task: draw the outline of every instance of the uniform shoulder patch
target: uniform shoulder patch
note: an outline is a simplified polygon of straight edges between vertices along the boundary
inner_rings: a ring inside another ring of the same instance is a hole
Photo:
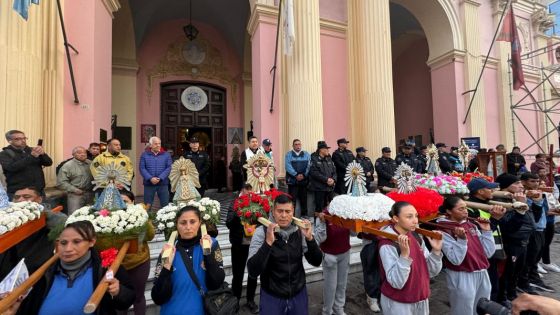
[[[222,263],[223,261],[223,257],[221,251],[221,249],[216,249],[214,252],[214,257],[217,262]]]

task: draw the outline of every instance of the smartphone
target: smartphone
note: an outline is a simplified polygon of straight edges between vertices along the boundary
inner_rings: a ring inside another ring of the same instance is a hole
[[[37,146],[42,146],[43,144],[43,139],[38,139]]]

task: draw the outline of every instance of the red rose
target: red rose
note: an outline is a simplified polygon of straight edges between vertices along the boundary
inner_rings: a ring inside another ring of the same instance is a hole
[[[245,213],[245,217],[248,218],[249,218],[253,215],[252,214],[250,211],[246,211]]]
[[[249,206],[249,200],[247,199],[245,200],[243,200],[242,205],[241,203],[240,207],[244,208]]]
[[[252,194],[251,201],[255,203],[259,203],[261,200],[261,198],[257,195],[256,194]]]
[[[255,214],[257,218],[258,218],[262,217],[262,214],[260,212],[256,212]]]
[[[241,217],[243,213],[239,210],[237,210],[237,214],[240,218]]]
[[[100,252],[100,254],[102,261],[102,267],[104,268],[108,268],[113,262],[116,258],[118,251],[116,248],[110,248],[106,250]]]
[[[269,213],[270,209],[270,205],[267,203],[263,205],[263,208],[266,213]]]

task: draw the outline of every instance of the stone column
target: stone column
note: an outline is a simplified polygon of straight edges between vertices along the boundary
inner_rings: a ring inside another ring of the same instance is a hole
[[[284,99],[282,100],[285,106],[282,112],[285,148],[289,150],[293,139],[297,138],[301,140],[307,151],[313,151],[318,140],[323,140],[323,118],[322,95],[321,62],[319,1],[294,1],[295,42],[292,56],[283,55],[282,82],[286,85],[282,88]],[[283,53],[282,49],[279,53]]]
[[[480,31],[479,26],[481,22],[478,15],[478,11],[480,6],[479,0],[463,0],[463,28],[465,36],[465,47],[466,51],[465,60],[465,90],[473,90],[475,87],[482,69],[483,58],[481,58],[480,41]],[[485,103],[484,79],[480,83],[473,102],[471,108],[467,121],[468,127],[468,136],[480,136],[482,147],[486,147],[487,141]],[[465,95],[465,111],[461,118],[461,124],[463,120],[474,93],[470,92]]]
[[[371,151],[374,157],[385,146],[394,147],[396,143],[395,138],[395,126],[391,44],[390,29],[389,0],[364,1],[360,0],[348,0],[348,36],[349,58],[349,72],[352,136],[352,147],[364,146]]]
[[[29,9],[29,18],[26,22],[12,8],[13,1],[1,1],[0,6],[0,74],[0,127],[3,132],[13,129],[22,130],[29,139],[27,143],[31,146],[35,146],[39,138],[44,139],[44,149],[55,161],[54,167],[44,168],[48,187],[54,185],[56,181],[55,172],[56,163],[62,160],[63,142],[62,97],[64,70],[63,47],[55,1],[43,1],[38,5],[31,5]]]

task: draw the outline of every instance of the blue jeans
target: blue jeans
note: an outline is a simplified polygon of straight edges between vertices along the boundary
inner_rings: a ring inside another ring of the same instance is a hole
[[[149,204],[150,206],[154,204],[153,203],[155,197],[156,192],[159,198],[161,207],[165,207],[169,202],[169,194],[168,185],[145,185],[144,188],[144,204]]]

